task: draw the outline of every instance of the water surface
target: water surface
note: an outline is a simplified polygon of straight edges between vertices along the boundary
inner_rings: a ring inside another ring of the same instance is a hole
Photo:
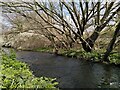
[[[120,68],[119,68],[115,66],[108,65],[95,63],[88,62],[88,61],[71,58],[64,57],[60,56],[52,55],[54,54],[44,53],[37,52],[25,51],[17,51],[17,58],[21,61],[25,62],[30,65],[30,69],[32,70],[34,75],[39,77],[44,76],[48,77],[57,78],[57,80],[59,83],[59,87],[62,88],[102,88],[100,87],[109,88],[120,88]]]

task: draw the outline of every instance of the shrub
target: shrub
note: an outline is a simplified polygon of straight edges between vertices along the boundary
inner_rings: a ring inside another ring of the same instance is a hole
[[[109,57],[110,63],[114,63],[117,64],[115,65],[120,64],[120,54],[118,53],[113,53],[112,55],[111,53]]]
[[[26,64],[15,59],[16,57],[14,53],[12,51],[10,55],[6,55],[5,53],[2,53],[2,64],[0,66],[1,70],[0,75],[0,88],[14,89],[21,88],[45,88],[43,89],[47,88],[45,89],[50,88],[56,88],[57,90],[56,85],[59,83],[55,82],[56,79],[49,78],[43,77],[37,78],[39,77],[35,77],[29,69],[29,66]]]

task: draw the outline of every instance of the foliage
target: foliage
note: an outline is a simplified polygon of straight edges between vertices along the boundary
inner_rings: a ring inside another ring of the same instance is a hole
[[[34,51],[45,52],[52,52],[53,50],[53,48],[47,47],[44,47],[40,48],[34,49]]]
[[[70,50],[68,51],[62,51],[61,55],[62,54],[64,56],[72,57],[83,58],[87,60],[90,60],[96,62],[102,61],[103,57],[103,51],[98,51],[100,52],[95,51],[91,52],[92,53],[78,50]],[[120,64],[120,54],[118,53],[112,53],[114,54],[111,53],[109,57],[110,64],[111,63],[116,64]]]
[[[109,59],[111,63],[120,64],[120,53],[112,53],[114,54],[110,54]]]
[[[103,57],[103,51],[98,51],[100,52],[95,51],[91,52],[92,53],[78,50],[71,50],[69,51],[64,51],[63,50],[62,55],[66,56],[71,57],[83,58],[87,60],[90,60],[96,62],[102,61]],[[109,57],[110,64],[111,63],[116,64],[116,65],[120,64],[120,54],[118,53],[112,53],[114,54],[111,53]]]
[[[24,18],[21,24],[17,23],[15,22],[21,21],[21,18],[20,18],[16,20],[10,20],[18,25],[18,29],[25,29],[20,27],[22,23],[24,25],[22,26],[27,26],[23,22],[26,21],[32,21],[29,24],[25,22],[29,26],[26,28],[29,30],[33,30],[38,33],[38,32],[50,40],[52,45],[55,49],[55,52],[57,52],[59,48],[63,47],[67,49],[75,48],[73,46],[76,42],[79,43],[86,52],[82,51],[71,51],[71,50],[63,52],[62,54],[66,56],[75,57],[82,57],[88,59],[97,61],[103,57],[105,58],[102,59],[106,62],[108,62],[108,57],[110,53],[114,48],[116,41],[117,43],[118,37],[118,36],[120,36],[119,30],[120,32],[120,26],[119,15],[120,9],[119,2],[115,1],[116,2],[108,2],[102,3],[101,0],[97,0],[96,2],[86,1],[88,2],[81,2],[77,3],[73,1],[74,2],[67,2],[59,0],[59,3],[55,3],[48,0],[48,2],[41,2],[37,1],[31,2],[19,2],[19,4],[14,2],[15,3],[1,1],[0,4],[4,7],[3,11],[4,15],[6,13],[13,13],[17,15],[18,13],[21,17],[25,17]],[[101,49],[105,49],[106,51],[103,56],[102,53],[94,52],[94,48],[97,48],[97,46]],[[111,63],[118,63],[120,59],[112,59],[117,57],[113,55],[114,56],[110,56],[110,59],[109,59]],[[44,52],[48,52],[51,51],[45,48],[43,48],[38,50],[39,51]],[[99,42],[96,47],[94,47],[96,43],[97,39],[98,41]],[[100,38],[100,35],[104,29],[105,31]],[[31,10],[33,12],[30,14],[26,13],[27,10],[30,13]],[[111,21],[115,23],[111,25]],[[21,6],[24,9],[20,9]],[[111,31],[108,29],[112,28]],[[33,26],[29,27],[31,26],[29,25],[35,25]],[[118,25],[116,25],[117,23],[118,21]],[[69,17],[69,18],[66,17],[70,16]],[[34,17],[37,16],[36,18]]]
[[[63,53],[62,54],[62,55],[72,57],[83,58],[87,60],[98,61],[102,58],[102,54],[100,54],[97,52],[90,52],[92,53],[83,51],[77,50],[69,50],[71,51],[66,51]]]
[[[102,61],[104,53],[104,50],[101,50],[97,51],[99,50],[91,52],[86,52],[82,50],[78,50],[74,49],[68,50],[60,49],[58,54],[61,55],[69,57],[73,57],[74,59],[74,57],[78,58],[82,58],[86,60],[89,60],[94,62],[98,62]],[[116,64],[120,64],[120,57],[119,53],[118,53],[114,52],[116,53],[111,53],[109,57],[110,64],[111,63]],[[45,52],[52,52],[52,47],[51,49],[49,48],[40,48],[34,51]]]
[[[4,52],[2,55],[2,64],[0,66],[2,70],[1,69],[1,74],[0,81],[1,79],[0,85],[1,83],[0,87],[3,88],[11,89],[22,88],[37,88],[35,89],[40,88],[56,88],[55,86],[59,83],[55,82],[56,79],[49,78],[43,77],[37,78],[39,77],[35,77],[29,69],[29,66],[26,64],[22,62],[16,60],[15,57],[16,57],[14,53],[9,54],[11,55],[6,55]]]

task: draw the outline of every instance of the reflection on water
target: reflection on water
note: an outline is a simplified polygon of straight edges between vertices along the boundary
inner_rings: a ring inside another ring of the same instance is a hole
[[[95,63],[87,62],[83,60],[78,60],[76,59],[59,56],[51,55],[53,54],[43,53],[27,51],[17,51],[17,58],[21,61],[23,61],[29,64],[31,69],[32,70],[34,75],[37,76],[55,77],[56,77],[58,82],[59,82],[59,87],[64,88],[95,88],[99,87],[99,88],[103,87],[108,88],[116,88],[120,87],[120,68],[114,66],[99,64]]]

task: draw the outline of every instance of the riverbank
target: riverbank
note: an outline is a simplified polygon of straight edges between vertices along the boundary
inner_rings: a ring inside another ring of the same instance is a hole
[[[57,87],[64,88],[100,88],[118,88],[120,84],[119,76],[120,74],[120,69],[114,65],[105,64],[99,63],[93,63],[90,61],[85,60],[81,58],[78,59],[74,57],[72,59],[71,57],[69,58],[68,56],[58,55],[48,53],[48,49],[45,49],[44,47],[44,52],[42,47],[41,52],[37,49],[39,51],[25,51],[15,50],[17,58],[20,62],[24,62],[30,66],[30,70],[34,72],[32,73],[37,77],[45,76],[46,77],[56,78],[59,83],[59,86]],[[45,50],[47,50],[47,53],[45,53]],[[53,52],[51,48],[51,53]],[[10,51],[7,49],[6,49],[6,50]]]
[[[60,49],[57,54],[58,55],[69,57],[74,58],[82,59],[88,61],[90,61],[96,63],[112,64],[119,66],[120,66],[120,53],[112,52],[109,57],[109,62],[106,62],[102,60],[104,53],[104,51],[101,51],[97,52],[99,51],[94,51],[90,53],[91,52],[86,52],[82,50],[77,50],[73,49],[69,50]],[[39,48],[32,51],[44,52],[53,53],[54,53],[54,52],[53,48]]]
[[[30,65],[30,69],[32,70],[34,75],[38,77],[44,76],[54,78],[56,78],[59,83],[59,86],[57,87],[64,88],[116,88],[120,87],[120,68],[115,66],[115,65],[104,64],[100,63],[92,63],[91,61],[87,61],[83,59],[71,58],[63,56],[47,53],[43,52],[29,51],[16,51],[17,59]]]
[[[55,79],[43,77],[35,77],[32,73],[32,71],[30,71],[29,67],[26,63],[16,60],[16,56],[14,52],[11,52],[10,55],[8,55],[4,53],[2,53],[1,62],[0,66],[2,70],[1,69],[0,76],[1,74],[0,81],[0,88],[8,89],[12,90],[13,89],[17,89],[24,88],[22,89],[31,88],[36,89],[36,90],[40,88],[48,89],[49,88],[56,88],[56,85],[59,83],[55,82]]]
[[[83,50],[81,45],[76,43],[74,44],[73,48],[69,48],[69,50],[67,49],[68,50],[64,49],[60,49],[64,47],[59,47],[59,50],[56,50],[53,48],[50,47],[54,47],[54,46],[51,41],[51,44],[50,41],[46,39],[45,38],[45,37],[40,36],[40,38],[36,38],[37,36],[32,33],[33,34],[29,33],[19,33],[19,34],[10,39],[11,36],[10,34],[10,37],[9,37],[6,35],[8,38],[6,39],[6,43],[2,46],[8,47],[12,47],[18,50],[22,50],[25,51],[23,50],[32,51],[37,51],[41,52],[56,53],[58,55],[60,55],[68,57],[72,57],[80,59],[81,58],[85,60],[97,63],[102,63],[109,64],[120,65],[120,54],[118,49],[113,49],[117,51],[112,51],[108,58],[109,58],[109,62],[107,62],[103,60],[103,56],[106,50],[105,49],[107,48],[104,48],[105,44],[102,45],[103,48],[99,49],[101,48],[94,47],[97,49],[94,49],[91,53],[87,52],[86,52]],[[14,43],[12,46],[13,41]],[[34,41],[36,42],[33,42]]]
[[[109,62],[106,62],[102,60],[104,53],[104,51],[94,51],[90,53],[91,52],[86,52],[82,50],[78,50],[74,49],[67,50],[63,49],[59,49],[59,50],[56,55],[61,56],[63,56],[73,58],[81,59],[95,63],[96,63],[111,64],[116,66],[120,66],[120,53],[114,52],[116,51],[112,52],[111,53],[109,57]],[[44,52],[48,53],[55,54],[54,48],[49,47],[45,47],[43,48],[38,48],[34,49],[30,50],[32,49],[28,50],[30,49],[24,49],[18,51],[31,51],[40,52]]]

